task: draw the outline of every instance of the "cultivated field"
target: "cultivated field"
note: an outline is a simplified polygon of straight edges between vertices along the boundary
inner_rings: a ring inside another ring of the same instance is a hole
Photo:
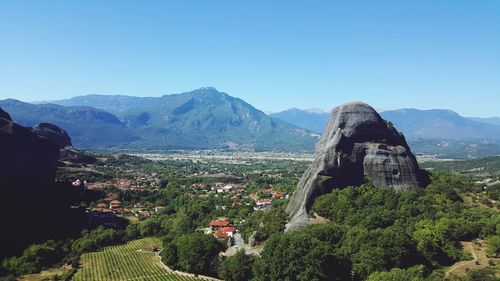
[[[81,260],[81,267],[74,276],[72,280],[79,281],[125,281],[129,280],[172,281],[209,280],[211,279],[198,278],[184,274],[175,273],[169,270],[162,265],[159,257],[156,253],[141,251],[145,246],[161,246],[161,241],[157,238],[144,238],[146,239],[135,240],[123,245],[107,247],[101,251],[82,255]]]

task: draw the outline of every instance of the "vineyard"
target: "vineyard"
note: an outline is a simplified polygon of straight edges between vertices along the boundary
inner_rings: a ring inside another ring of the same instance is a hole
[[[72,280],[79,281],[124,281],[131,280],[164,281],[189,281],[210,280],[208,279],[191,277],[187,275],[170,272],[161,264],[159,256],[155,253],[144,251],[141,250],[147,246],[161,246],[161,241],[157,238],[147,238],[133,241],[121,245],[108,247],[99,252],[95,252],[82,255],[81,260],[81,267],[74,276]]]

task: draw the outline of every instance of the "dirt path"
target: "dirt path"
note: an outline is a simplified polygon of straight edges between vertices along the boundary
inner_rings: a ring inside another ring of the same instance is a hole
[[[461,242],[462,247],[463,251],[467,252],[471,254],[474,260],[465,261],[461,261],[456,263],[450,267],[446,273],[446,276],[454,275],[455,276],[464,276],[467,269],[478,269],[483,268],[489,266],[489,260],[493,260],[496,264],[500,264],[500,258],[488,258],[485,252],[486,244],[481,239],[476,242]]]

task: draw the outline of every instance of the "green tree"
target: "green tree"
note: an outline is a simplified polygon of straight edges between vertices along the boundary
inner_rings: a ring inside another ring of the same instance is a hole
[[[344,230],[340,227],[336,225],[315,225],[307,228],[291,232],[275,234],[268,240],[264,249],[261,254],[261,258],[255,262],[254,270],[255,280],[263,281],[280,280],[288,280],[292,281],[297,280],[347,280],[350,276],[350,269],[349,262],[337,251],[342,239],[344,235]]]
[[[366,281],[424,281],[423,275],[424,267],[422,266],[416,266],[411,268],[404,270],[406,269],[395,268],[389,271],[390,272],[385,271],[381,272],[375,272],[369,275]]]
[[[149,218],[142,222],[139,227],[141,237],[145,237],[150,236],[155,236],[159,234],[161,229],[161,222],[159,219],[153,218]]]
[[[227,281],[247,281],[252,279],[253,275],[252,271],[252,267],[254,262],[254,256],[246,255],[244,250],[240,250],[233,256],[229,257],[220,264],[219,269],[219,276],[223,279]]]
[[[497,235],[490,237],[488,240],[487,254],[493,256],[498,256],[500,253],[500,235]]]
[[[49,266],[59,261],[61,257],[59,249],[54,241],[50,240],[50,241],[40,244],[34,244],[30,246],[18,257],[14,257],[4,260],[2,264],[2,267],[7,270],[15,273],[19,275],[28,274],[38,272],[44,268]]]
[[[216,276],[218,265],[218,254],[225,249],[225,245],[211,235],[207,235],[200,233],[194,233],[190,234],[186,234],[172,239],[168,237],[163,238],[165,253],[162,253],[162,260],[168,265],[176,269],[192,273]]]

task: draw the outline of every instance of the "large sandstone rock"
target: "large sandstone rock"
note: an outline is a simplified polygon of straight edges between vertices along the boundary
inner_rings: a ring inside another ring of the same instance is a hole
[[[301,179],[286,209],[290,219],[286,229],[290,230],[302,227],[309,224],[308,212],[316,197],[323,193],[329,192],[334,188],[339,188],[351,185],[358,185],[369,179],[377,187],[389,187],[400,190],[419,187],[421,179],[421,173],[415,157],[411,152],[404,137],[390,124],[386,123],[374,109],[365,103],[353,102],[332,109],[328,124],[321,138],[316,146],[316,158]]]

